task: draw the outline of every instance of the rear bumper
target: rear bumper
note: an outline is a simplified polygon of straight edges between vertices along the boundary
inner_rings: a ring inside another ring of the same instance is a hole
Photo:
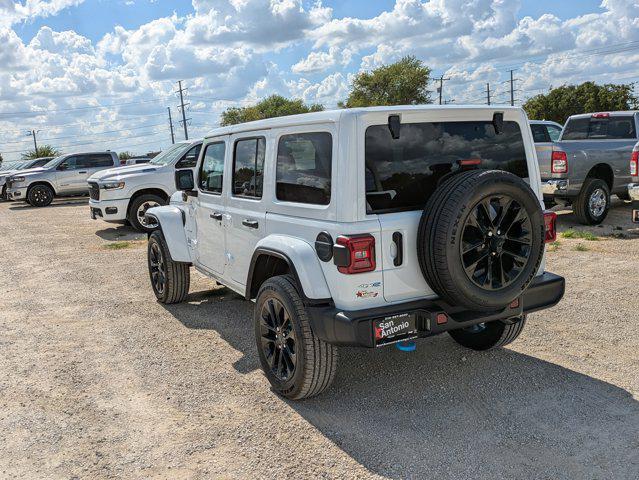
[[[548,180],[542,180],[542,192],[544,196],[566,195],[568,193],[569,183],[569,179],[552,179]]]
[[[112,221],[116,222],[126,220],[129,199],[121,199],[119,200],[90,200],[89,205],[91,218],[96,219],[100,219],[108,222]]]
[[[474,312],[451,306],[440,300],[421,300],[383,307],[356,311],[343,311],[330,306],[316,307],[307,307],[313,331],[322,340],[335,345],[367,347],[371,348],[382,345],[375,340],[373,324],[381,320],[390,321],[400,321],[405,317],[410,316],[416,320],[416,331],[384,341],[383,345],[417,337],[425,337],[486,322],[497,320],[506,320],[556,305],[564,295],[566,279],[546,271],[543,275],[537,276],[520,298],[517,306],[509,306],[497,312]],[[440,323],[436,320],[446,314],[446,323]]]

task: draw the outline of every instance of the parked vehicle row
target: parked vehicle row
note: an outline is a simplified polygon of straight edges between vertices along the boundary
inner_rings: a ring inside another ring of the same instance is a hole
[[[20,171],[41,167],[50,161],[54,157],[42,157],[37,159],[15,162],[9,162],[3,165],[0,169],[0,198],[7,200],[6,185],[6,179],[16,173]]]

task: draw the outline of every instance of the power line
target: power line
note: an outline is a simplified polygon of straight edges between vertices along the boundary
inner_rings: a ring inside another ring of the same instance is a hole
[[[129,102],[105,105],[95,106],[89,106],[60,109],[41,111],[29,111],[7,112],[0,112],[0,115],[12,116],[17,115],[40,115],[52,113],[56,113],[73,111],[84,110],[99,109],[103,109],[121,106],[136,105],[149,103],[153,103],[164,102],[164,99],[156,99],[152,100],[149,100],[133,102]]]

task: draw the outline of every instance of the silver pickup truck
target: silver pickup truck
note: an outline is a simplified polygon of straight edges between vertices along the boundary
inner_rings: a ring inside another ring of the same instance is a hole
[[[631,181],[630,164],[634,145],[638,142],[639,112],[633,111],[573,115],[569,118],[558,141],[552,144],[548,155],[538,151],[538,158],[542,180],[542,188],[546,204],[572,205],[576,217],[583,224],[592,225],[601,223],[607,215],[610,205],[610,195],[614,194],[625,200],[629,200],[628,185]]]

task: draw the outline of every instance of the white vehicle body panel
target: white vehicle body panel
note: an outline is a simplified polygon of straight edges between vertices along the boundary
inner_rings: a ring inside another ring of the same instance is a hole
[[[172,253],[180,256],[174,260],[186,258],[199,270],[242,294],[246,293],[246,285],[253,253],[261,247],[282,253],[293,263],[306,299],[331,299],[337,309],[356,310],[405,302],[412,299],[429,298],[435,295],[424,279],[418,264],[416,248],[418,223],[422,212],[418,210],[379,215],[367,214],[365,188],[364,132],[368,126],[386,124],[389,115],[399,114],[402,123],[427,122],[491,121],[494,111],[504,112],[504,120],[519,124],[525,149],[530,185],[541,203],[542,196],[535,149],[527,118],[522,109],[510,107],[474,107],[402,106],[330,111],[304,115],[276,118],[217,129],[205,139],[198,163],[200,167],[207,144],[222,141],[227,141],[224,166],[223,193],[219,195],[208,194],[198,189],[198,196],[189,196],[186,204],[155,208],[151,211],[159,220]],[[281,135],[300,132],[329,132],[332,136],[332,153],[331,196],[329,205],[314,205],[279,201],[276,197],[275,174],[278,140]],[[352,275],[341,274],[332,261],[322,262],[316,256],[314,244],[319,232],[327,232],[334,240],[341,235],[370,234],[375,238],[376,269],[370,272]],[[266,157],[264,166],[262,199],[257,200],[235,197],[231,194],[233,173],[233,145],[237,139],[258,136],[266,137]],[[398,268],[393,265],[395,253],[391,236],[394,231],[403,232],[405,261]],[[184,211],[186,216],[185,224],[177,220],[176,209]],[[242,224],[247,220],[258,222],[258,228],[249,228]],[[174,232],[167,234],[167,229],[181,229],[185,232],[184,237]],[[197,170],[195,177],[196,188],[198,184]],[[211,218],[215,213],[220,220]]]

